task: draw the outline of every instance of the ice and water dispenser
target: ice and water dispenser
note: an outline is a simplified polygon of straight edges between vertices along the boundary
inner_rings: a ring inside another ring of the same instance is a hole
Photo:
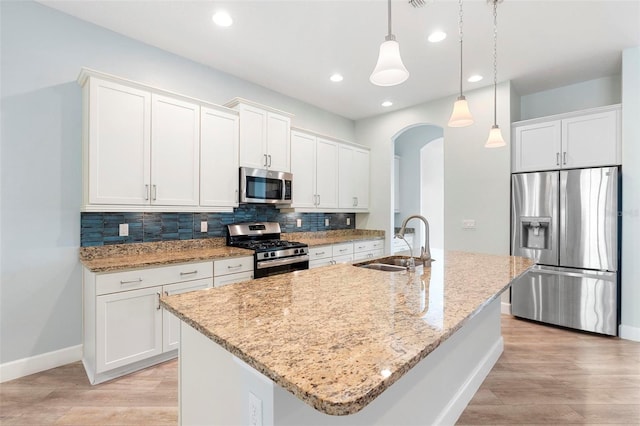
[[[528,217],[520,216],[520,248],[539,249],[551,249],[551,217]]]

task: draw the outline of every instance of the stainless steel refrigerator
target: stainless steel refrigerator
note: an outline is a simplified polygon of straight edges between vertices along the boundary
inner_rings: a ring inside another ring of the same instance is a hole
[[[618,315],[618,222],[619,200],[617,167],[607,167],[517,174],[512,174],[512,238],[511,245],[513,255],[524,256],[534,259],[537,265],[512,284],[512,314],[516,316],[577,329],[610,335],[617,335]]]

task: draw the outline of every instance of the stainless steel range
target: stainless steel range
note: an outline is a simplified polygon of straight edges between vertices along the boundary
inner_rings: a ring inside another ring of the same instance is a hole
[[[243,223],[228,225],[227,245],[254,250],[254,277],[259,278],[309,268],[308,246],[303,243],[280,240],[281,228],[277,222],[257,222],[255,223]]]

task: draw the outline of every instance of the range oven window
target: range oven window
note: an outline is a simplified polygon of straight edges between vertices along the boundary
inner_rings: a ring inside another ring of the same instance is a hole
[[[284,199],[283,194],[283,181],[279,179],[275,179],[263,177],[247,176],[246,187],[246,194],[247,198],[270,200],[277,199]]]

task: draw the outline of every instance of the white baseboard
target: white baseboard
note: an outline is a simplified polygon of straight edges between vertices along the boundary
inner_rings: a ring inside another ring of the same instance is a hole
[[[78,345],[42,354],[5,363],[0,365],[0,383],[19,378],[81,360],[82,357],[83,345]]]
[[[640,328],[622,324],[619,327],[619,337],[622,339],[640,342]]]
[[[511,315],[511,304],[506,302],[501,302],[501,314],[506,314]]]

